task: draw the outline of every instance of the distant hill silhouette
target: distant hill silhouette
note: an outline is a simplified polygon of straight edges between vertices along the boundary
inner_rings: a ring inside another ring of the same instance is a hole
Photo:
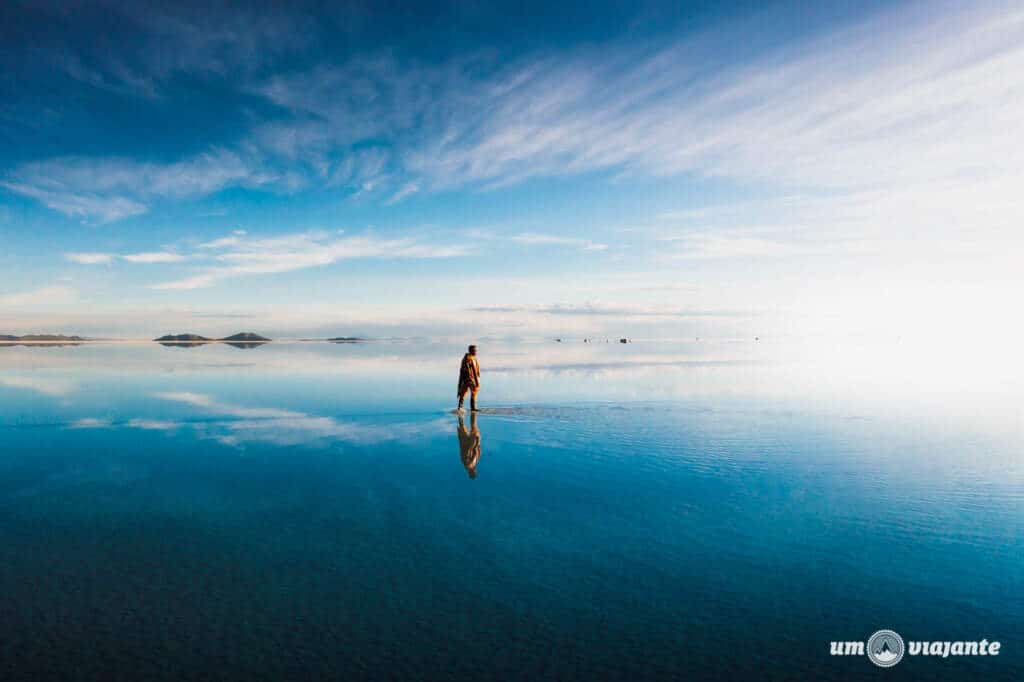
[[[261,343],[270,342],[271,339],[261,336],[251,332],[242,332],[231,336],[220,339],[219,341],[241,343]]]
[[[39,334],[33,335],[25,335],[21,336],[7,335],[0,335],[0,341],[11,342],[80,342],[88,340],[83,337],[75,335],[71,336],[61,335]]]
[[[155,341],[165,343],[200,343],[214,341],[212,339],[195,334],[178,334],[176,335],[166,335],[153,340]]]
[[[153,340],[165,346],[196,346],[208,343],[222,342],[235,347],[248,348],[255,347],[271,341],[271,339],[249,332],[244,332],[221,338],[210,338],[195,334],[175,334],[162,336]]]
[[[367,339],[360,337],[334,337],[326,339],[328,342],[337,343],[353,343],[362,342]]]

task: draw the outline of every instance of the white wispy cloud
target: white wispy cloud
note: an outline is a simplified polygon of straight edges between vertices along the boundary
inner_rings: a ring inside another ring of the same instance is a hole
[[[235,246],[241,243],[240,238],[248,234],[246,230],[241,229],[237,229],[227,236],[198,244],[200,249],[220,249]]]
[[[509,240],[522,244],[531,245],[558,245],[575,247],[590,251],[602,251],[608,248],[608,244],[598,243],[585,239],[568,237],[551,234],[527,232],[514,235]]]
[[[55,285],[26,291],[6,294],[0,294],[0,306],[9,306],[13,307],[30,306],[60,305],[73,303],[78,300],[78,291],[71,287]]]
[[[89,265],[110,264],[114,258],[113,254],[93,252],[79,252],[75,253],[66,253],[64,256],[65,260],[78,264]]]
[[[94,219],[104,223],[123,219],[145,213],[147,208],[143,203],[124,197],[99,195],[84,188],[71,191],[58,187],[48,187],[32,184],[30,179],[28,182],[18,182],[0,181],[0,186],[19,194],[35,199],[47,207],[69,216],[87,219]]]
[[[562,176],[611,169],[624,173],[663,176],[691,173],[767,183],[776,187],[854,189],[927,182],[980,173],[1001,173],[1020,166],[1019,121],[1024,119],[1024,100],[1013,76],[1024,68],[1024,20],[997,3],[966,6],[902,7],[875,14],[860,25],[758,52],[742,64],[722,61],[719,43],[758,34],[756,26],[663,44],[659,50],[641,49],[629,42],[524,58],[501,68],[484,69],[479,61],[465,60],[434,68],[401,66],[388,56],[355,58],[344,64],[322,64],[304,73],[275,76],[255,90],[295,115],[262,131],[262,144],[324,170],[351,166],[353,156],[345,153],[360,140],[383,138],[394,141],[390,175],[404,179],[391,196],[415,184],[419,191],[467,185],[498,187],[542,176]],[[383,162],[370,175],[382,175]]]
[[[100,265],[109,264],[116,259],[121,259],[128,262],[138,264],[151,264],[174,263],[185,261],[189,257],[172,251],[155,251],[130,254],[92,253],[88,252],[68,253],[64,254],[65,260],[84,265]]]
[[[826,253],[834,247],[818,244],[799,244],[790,239],[777,238],[775,239],[751,236],[701,232],[696,232],[674,239],[677,247],[668,252],[663,252],[657,257],[672,259],[722,259],[802,256]]]
[[[693,177],[721,180],[732,195],[771,197],[732,205],[670,211],[630,235],[636,244],[614,250],[635,259],[634,269],[651,266],[651,278],[670,283],[684,261],[687,280],[702,283],[687,298],[793,305],[837,315],[857,310],[866,320],[887,304],[896,322],[940,281],[980,283],[968,309],[994,311],[1020,287],[1020,218],[1024,213],[1024,86],[1024,12],[1009,3],[912,3],[864,14],[859,24],[774,46],[761,39],[758,25],[656,43],[630,40],[566,49],[556,46],[511,60],[483,54],[426,66],[383,52],[302,68],[246,70],[236,84],[255,105],[230,145],[168,163],[69,157],[19,165],[0,174],[0,186],[76,218],[107,222],[139,215],[157,201],[195,198],[237,186],[288,192],[324,187],[380,203],[454,188],[485,191],[539,178],[585,176],[588,184],[655,177],[683,184]],[[153,286],[168,290],[207,287],[231,278],[327,266],[349,258],[410,258],[461,255],[466,249],[412,239],[301,233],[267,241],[228,233],[196,248],[196,264]],[[617,238],[590,237],[576,226],[563,232],[554,226],[499,237],[522,244],[600,250]],[[237,63],[202,49],[210,64],[190,58],[154,71],[157,95],[161,78],[190,69],[236,76]],[[489,300],[516,303],[549,299],[501,281]],[[785,258],[802,259],[797,270],[756,271],[738,267]],[[597,314],[520,311],[559,323],[588,322]],[[592,289],[607,281],[607,271],[564,286]],[[0,302],[33,305],[30,294],[8,294]],[[591,291],[577,291],[565,300],[589,300]],[[842,261],[849,254],[871,255],[872,261]],[[853,288],[863,300],[838,304]],[[38,300],[61,299],[61,292],[43,292]],[[642,208],[646,198],[636,193],[628,198]],[[661,300],[678,294],[661,288]]]
[[[1014,243],[1019,215],[1024,215],[1024,197],[1010,189],[1024,182],[1024,172],[1002,174],[998,179],[969,177],[919,184],[827,193],[823,195],[771,197],[665,212],[652,224],[634,231],[654,241],[659,260],[697,259],[862,256],[920,258],[954,253],[990,257],[993,266]]]
[[[716,30],[713,34],[639,45],[628,40],[565,51],[549,51],[503,62],[482,56],[461,58],[433,66],[409,64],[387,53],[357,55],[344,62],[322,62],[306,70],[272,73],[261,80],[241,79],[237,86],[288,113],[255,121],[240,143],[163,165],[127,159],[60,158],[18,166],[1,185],[67,214],[107,221],[141,214],[154,199],[203,196],[234,185],[292,191],[310,186],[347,187],[360,196],[377,195],[384,202],[452,186],[499,187],[535,178],[609,170],[628,175],[678,176],[688,173],[762,183],[778,188],[858,190],[978,177],[999,178],[1021,166],[1020,121],[1024,119],[1024,99],[1017,74],[1024,72],[1024,22],[1020,12],[999,3],[909,5],[875,13],[860,24],[815,37],[748,51],[740,63],[722,58],[722,43],[758,36],[758,25]],[[186,67],[224,74],[242,68],[237,60],[219,61],[209,50],[212,43],[235,55],[242,38],[210,29],[211,37],[172,64],[151,65],[155,81]],[[245,20],[266,31],[263,21]]]
[[[266,238],[246,239],[236,236],[207,243],[208,248],[226,249],[214,257],[218,264],[199,270],[196,274],[177,280],[152,285],[151,288],[165,290],[183,290],[208,287],[222,280],[250,275],[283,273],[306,268],[327,266],[344,260],[364,258],[385,259],[422,259],[455,257],[468,254],[468,247],[463,245],[440,245],[423,243],[412,238],[381,238],[367,235],[337,238],[325,231],[311,231]]]
[[[409,182],[404,185],[390,198],[389,203],[395,203],[407,197],[417,193],[420,191],[420,187],[418,183],[414,182]]]
[[[184,261],[187,257],[178,253],[166,251],[158,252],[147,252],[132,254],[127,254],[120,257],[125,260],[132,263],[148,264],[173,263]]]
[[[181,279],[150,285],[150,289],[163,290],[189,290],[210,287],[223,278],[219,278],[213,274],[201,274]]]
[[[199,247],[203,249],[219,249],[238,245],[241,241],[238,236],[229,236],[220,238],[199,244]]]
[[[626,319],[635,318],[678,318],[682,319],[705,318],[725,318],[748,317],[752,315],[751,311],[687,308],[669,305],[655,305],[586,303],[582,304],[495,305],[470,308],[469,312],[491,314],[522,313],[526,314],[577,317],[610,317]]]
[[[65,157],[27,163],[16,167],[0,185],[11,191],[36,199],[50,208],[70,216],[109,222],[146,213],[151,201],[158,199],[180,199],[207,195],[229,186],[259,186],[271,182],[275,176],[266,174],[251,157],[223,149],[216,149],[174,163],[162,164],[125,158]]]
[[[1021,159],[1015,151],[1024,99],[1012,76],[1024,66],[1024,25],[1019,12],[1008,14],[999,6],[971,6],[932,11],[898,9],[878,16],[862,25],[767,53],[752,61],[703,73],[700,48],[687,41],[671,45],[653,55],[631,56],[628,49],[541,60],[518,67],[521,75],[485,108],[460,110],[452,127],[460,132],[411,155],[410,164],[443,186],[473,182],[505,184],[540,175],[566,175],[609,167],[660,176],[689,172],[794,186],[856,188],[925,181],[1016,167]]]

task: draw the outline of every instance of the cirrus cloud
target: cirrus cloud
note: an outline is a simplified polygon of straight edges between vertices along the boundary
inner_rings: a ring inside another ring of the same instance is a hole
[[[538,178],[611,171],[618,177],[677,177],[690,174],[789,188],[848,191],[916,185],[982,175],[997,181],[1021,166],[1018,141],[1024,105],[1016,74],[1024,72],[1024,18],[1000,3],[908,5],[867,15],[862,23],[780,44],[761,43],[738,60],[723,57],[724,41],[756,41],[759,27],[749,24],[704,35],[667,38],[639,45],[627,39],[598,46],[543,51],[505,60],[470,53],[433,66],[404,61],[387,51],[360,53],[340,61],[323,55],[305,69],[275,69],[222,84],[271,107],[273,113],[251,114],[249,126],[232,142],[210,140],[206,151],[170,162],[72,156],[20,164],[0,179],[1,186],[70,216],[108,222],[145,213],[155,201],[203,197],[233,186],[290,192],[313,188],[344,188],[354,195],[394,203],[415,194],[460,187],[494,189]],[[231,76],[224,63],[210,73]],[[136,81],[154,83],[154,78],[136,74]]]
[[[0,181],[0,187],[37,200],[52,209],[69,216],[107,223],[143,214],[148,211],[150,202],[162,199],[178,200],[205,196],[230,186],[256,187],[270,183],[274,176],[263,171],[257,159],[241,153],[222,149],[212,150],[168,164],[119,157],[101,158],[74,156],[25,163],[13,169],[8,180]]]
[[[171,251],[152,251],[130,254],[118,254],[91,252],[75,252],[63,254],[66,261],[82,265],[104,265],[112,263],[117,258],[134,264],[153,264],[176,263],[188,260],[187,256]]]
[[[131,263],[149,264],[170,263],[180,262],[186,260],[186,256],[177,253],[165,251],[159,252],[146,252],[134,254],[128,254],[120,257]]]
[[[185,278],[151,285],[150,288],[160,290],[185,290],[209,287],[218,282],[228,279],[253,275],[284,273],[307,268],[328,266],[343,260],[358,259],[422,259],[447,258],[465,255],[469,252],[468,247],[461,245],[437,245],[424,243],[412,238],[381,238],[366,235],[335,238],[325,231],[311,231],[263,238],[246,239],[236,236],[207,243],[206,248],[219,248],[225,250],[215,256],[216,264],[202,268],[195,274]]]
[[[91,265],[108,264],[112,262],[114,255],[107,253],[85,252],[79,252],[77,253],[66,253],[64,256],[66,261],[84,265]]]
[[[78,291],[70,287],[64,286],[48,286],[32,290],[7,294],[0,294],[0,305],[14,307],[56,305],[71,304],[78,300]]]

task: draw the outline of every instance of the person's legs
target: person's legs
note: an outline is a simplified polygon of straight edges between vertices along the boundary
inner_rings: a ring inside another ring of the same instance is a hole
[[[475,387],[471,389],[471,411],[477,411],[476,400],[479,389]]]
[[[457,409],[461,410],[463,407],[464,399],[467,391],[465,390],[459,394],[458,399],[458,407]]]

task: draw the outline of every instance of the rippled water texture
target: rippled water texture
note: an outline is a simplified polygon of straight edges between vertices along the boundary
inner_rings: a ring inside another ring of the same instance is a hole
[[[0,348],[0,678],[6,679],[482,679],[869,679],[1023,679],[1024,478],[1019,374],[996,371],[965,376],[906,348],[830,351],[816,357],[754,341],[711,344],[481,344],[483,413],[452,415],[461,347],[425,343],[275,344],[254,348],[99,345]],[[1001,656],[939,660],[906,657],[895,671],[880,671],[864,657],[829,657],[829,640],[862,640],[886,627],[911,640],[1000,640]]]

